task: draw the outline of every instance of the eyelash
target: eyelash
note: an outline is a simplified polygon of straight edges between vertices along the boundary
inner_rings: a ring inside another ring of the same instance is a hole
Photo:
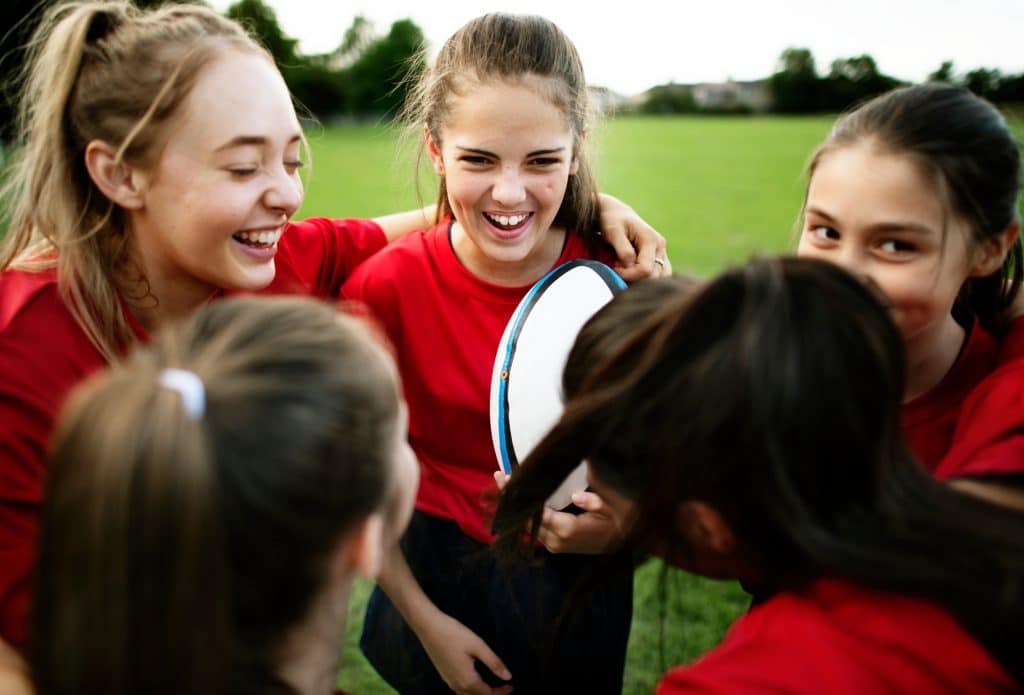
[[[259,167],[242,167],[238,168],[232,168],[228,170],[233,176],[241,178],[251,176],[259,171]],[[301,160],[292,160],[283,162],[284,167],[291,173],[294,173],[305,166],[305,162]]]

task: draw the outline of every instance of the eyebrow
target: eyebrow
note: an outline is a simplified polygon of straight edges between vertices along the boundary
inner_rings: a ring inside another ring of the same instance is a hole
[[[565,151],[566,147],[559,147],[557,148],[551,148],[535,150],[527,153],[527,157],[533,157],[561,153]],[[497,154],[480,148],[474,148],[456,145],[457,149],[465,152],[477,154],[493,158],[499,158]]]
[[[216,149],[217,152],[243,146],[262,146],[268,143],[269,139],[263,136],[251,135],[238,135]],[[288,145],[301,140],[301,134],[296,133],[288,141]]]
[[[868,229],[874,232],[908,232],[923,235],[931,235],[935,231],[929,226],[913,222],[890,221],[877,223],[869,226]],[[824,219],[828,223],[835,224],[836,220],[829,214],[817,207],[807,207],[806,211]]]

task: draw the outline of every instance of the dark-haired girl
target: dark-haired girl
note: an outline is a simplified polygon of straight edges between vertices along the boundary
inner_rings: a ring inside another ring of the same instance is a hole
[[[535,528],[543,501],[580,459],[588,460],[590,481],[627,533],[619,553],[653,550],[689,571],[716,578],[737,578],[763,599],[735,623],[721,645],[693,664],[671,670],[660,683],[658,693],[1019,693],[1024,672],[1019,646],[1024,640],[1024,515],[1017,509],[992,505],[937,481],[908,451],[900,434],[901,404],[907,382],[904,338],[871,288],[834,265],[808,259],[761,260],[718,277],[696,293],[680,293],[631,335],[622,348],[591,370],[554,428],[504,488],[495,523],[500,542],[519,543],[528,528]]]

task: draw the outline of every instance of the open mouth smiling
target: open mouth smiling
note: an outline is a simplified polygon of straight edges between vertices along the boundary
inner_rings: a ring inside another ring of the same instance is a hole
[[[508,215],[500,215],[484,212],[483,215],[488,222],[497,228],[506,231],[513,231],[522,227],[531,219],[534,213],[519,213]]]

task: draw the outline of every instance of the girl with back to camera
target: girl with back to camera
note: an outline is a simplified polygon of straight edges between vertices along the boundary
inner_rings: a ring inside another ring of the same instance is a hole
[[[31,662],[39,695],[161,693],[333,693],[352,577],[376,575],[385,547],[396,542],[411,513],[417,468],[406,441],[405,415],[393,362],[360,320],[339,316],[333,308],[305,298],[236,298],[206,306],[185,323],[166,330],[125,362],[85,382],[69,399],[57,427],[42,521]]]
[[[997,367],[1000,339],[1008,326],[1010,309],[1022,278],[1019,206],[1021,175],[1019,148],[1001,115],[988,103],[965,90],[947,85],[929,84],[894,90],[869,102],[840,119],[812,157],[798,254],[832,261],[877,285],[887,298],[904,339],[908,365],[903,416],[904,433],[915,456],[942,479],[953,478],[977,491],[998,491],[1024,474],[1024,444],[997,440],[1020,422],[1022,387],[1021,373],[1006,374],[985,386],[988,395],[968,397]],[[984,454],[985,445],[1003,446]]]
[[[1024,511],[989,504],[936,481],[907,451],[900,433],[900,402],[905,391],[904,340],[871,289],[832,264],[793,258],[753,262],[710,281],[703,289],[680,293],[631,334],[620,350],[591,367],[557,425],[516,472],[503,491],[495,521],[500,543],[519,545],[546,498],[578,460],[588,460],[590,483],[628,534],[617,552],[655,551],[684,569],[711,577],[739,579],[763,599],[733,625],[721,645],[691,665],[671,670],[657,692],[802,693],[1020,693],[1024,671],[1018,652],[1024,632]]]
[[[362,266],[345,285],[343,295],[365,302],[383,324],[396,349],[410,414],[410,442],[422,467],[417,509],[402,548],[386,565],[369,603],[362,642],[367,658],[391,685],[402,692],[508,693],[507,681],[522,693],[567,689],[591,692],[620,691],[631,609],[631,583],[623,581],[591,596],[580,615],[568,623],[561,649],[550,650],[561,598],[591,561],[571,552],[573,543],[603,547],[609,540],[577,537],[563,547],[569,554],[548,556],[542,567],[519,566],[507,577],[486,551],[491,540],[485,496],[494,492],[497,466],[489,435],[489,384],[495,353],[506,324],[530,286],[553,267],[576,258],[609,259],[595,244],[594,181],[583,145],[589,122],[587,89],[579,56],[568,38],[551,22],[540,17],[491,14],[472,20],[449,38],[413,92],[405,116],[418,134],[440,181],[437,226],[411,235]],[[656,259],[662,272],[670,272],[665,258]]]
[[[303,137],[288,90],[271,57],[236,24],[203,6],[176,3],[143,12],[125,1],[62,2],[47,12],[34,39],[26,66],[19,125],[23,147],[6,180],[10,220],[0,259],[0,638],[25,648],[31,565],[44,476],[45,449],[57,411],[68,389],[170,319],[178,318],[227,293],[250,292],[334,297],[354,267],[393,237],[423,223],[422,210],[371,220],[312,219],[290,222],[304,195],[299,174]],[[641,260],[664,242],[650,232]],[[612,216],[609,237],[624,239]]]

